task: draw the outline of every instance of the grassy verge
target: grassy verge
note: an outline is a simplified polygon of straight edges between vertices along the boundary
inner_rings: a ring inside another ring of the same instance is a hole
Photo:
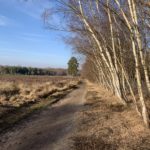
[[[88,91],[86,97],[86,102],[84,110],[78,113],[78,123],[77,130],[73,137],[74,145],[73,149],[78,150],[150,150],[150,130],[146,128],[143,123],[142,119],[137,113],[134,107],[132,104],[127,107],[123,106],[120,102],[117,97],[113,96],[113,94],[98,86],[90,83],[88,83],[87,86]]]

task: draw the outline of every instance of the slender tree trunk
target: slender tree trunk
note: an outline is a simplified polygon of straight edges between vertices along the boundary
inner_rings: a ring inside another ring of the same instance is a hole
[[[130,1],[132,0],[128,0],[129,2],[130,7],[130,11],[133,17],[132,19],[135,25],[134,27],[135,29],[134,28],[135,32],[135,35],[136,37],[139,50],[140,58],[142,66],[143,66],[144,72],[146,83],[147,88],[150,95],[150,81],[148,75],[148,71],[146,67],[146,63],[144,57],[143,51],[142,48],[142,44],[140,36],[140,34],[137,27],[138,26],[138,22],[136,8],[135,4],[136,5],[134,0]]]
[[[142,89],[141,74],[140,76],[139,64],[140,60],[139,62],[139,57],[136,50],[135,42],[133,37],[135,34],[134,28],[132,28],[132,27],[123,10],[122,9],[118,0],[115,0],[116,3],[120,9],[121,12],[126,23],[126,24],[128,27],[130,31],[131,35],[132,49],[134,57],[135,62],[135,66],[136,76],[137,84],[138,92],[139,96],[142,109],[142,114],[143,120],[146,126],[149,127],[149,121],[147,109],[145,104],[144,97]],[[129,7],[131,15],[131,18],[134,18],[135,17],[132,12],[133,11],[132,9],[132,5],[131,0],[128,0]]]
[[[110,64],[110,66],[108,63],[103,53],[103,51],[100,43],[92,28],[89,24],[84,15],[81,2],[82,1],[78,0],[79,4],[79,8],[82,16],[81,20],[82,19],[84,23],[87,28],[91,33],[92,36],[96,43],[98,47],[101,52],[102,57],[104,61],[108,68],[110,67],[111,70],[110,71],[112,75],[113,83],[113,84],[115,88],[115,93],[117,97],[118,95],[118,97],[125,106],[126,104],[127,103],[123,100],[121,91],[120,90],[119,80],[117,76],[116,71],[114,69],[110,55],[107,50],[106,53],[108,57]]]

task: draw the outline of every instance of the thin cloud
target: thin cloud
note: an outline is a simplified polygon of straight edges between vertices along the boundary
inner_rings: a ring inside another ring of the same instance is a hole
[[[40,38],[44,38],[45,36],[46,35],[35,33],[23,33],[23,36],[29,37]]]
[[[50,6],[50,4],[49,0],[32,0],[27,1],[21,1],[20,6],[22,6],[17,8],[23,13],[29,16],[30,17],[34,18],[35,19],[40,20],[41,18],[42,12],[43,14],[44,9]]]
[[[34,2],[30,1],[26,2],[24,2],[20,10],[20,7],[19,10],[26,15],[32,18],[37,20],[41,19],[41,13],[42,13],[40,8],[36,6],[38,5]]]
[[[6,16],[0,15],[0,26],[8,26],[9,24],[9,20]]]
[[[34,33],[24,33],[19,37],[22,39],[27,41],[38,42],[42,40],[45,40],[46,38],[46,36],[42,34]]]
[[[40,39],[28,37],[21,37],[22,41],[23,40],[34,42],[37,42],[42,41]]]
[[[29,16],[30,17],[31,17],[38,20],[41,19],[41,15],[38,13],[29,11],[29,10],[24,9],[23,11],[23,9],[19,11],[21,11],[21,12]]]
[[[19,25],[16,21],[6,16],[2,15],[0,15],[0,27],[5,27],[12,26],[10,27],[14,26],[12,27],[18,27]]]

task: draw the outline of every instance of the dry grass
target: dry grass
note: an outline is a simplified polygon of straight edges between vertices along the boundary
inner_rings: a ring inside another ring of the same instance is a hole
[[[85,110],[78,114],[79,122],[78,121],[79,128],[78,126],[78,131],[73,138],[74,140],[74,149],[79,150],[150,150],[150,131],[144,127],[143,121],[142,120],[137,114],[131,103],[129,107],[124,107],[115,96],[102,88],[99,87],[92,84],[88,83],[88,88],[86,108]]]
[[[37,75],[39,76],[33,75],[0,75],[0,81],[5,82],[14,82],[16,83],[21,82],[19,83],[25,82],[29,84],[32,83],[38,83],[51,82],[56,83],[63,80],[67,80],[68,81],[72,80],[72,78],[67,76],[43,76]]]
[[[45,108],[58,100],[62,98],[66,95],[72,90],[77,87],[77,86],[80,82],[81,81],[77,78],[72,78],[56,77],[56,80],[53,76],[52,78],[48,77],[49,80],[45,80],[40,77],[40,78],[35,76],[35,78],[34,79],[32,75],[33,80],[30,79],[30,82],[27,81],[27,75],[26,77],[25,75],[23,80],[23,76],[18,76],[19,79],[17,81],[17,76],[12,76],[12,78],[16,80],[15,81],[5,80],[4,81],[0,80],[0,132],[10,127],[21,120],[30,115],[31,113],[41,109]],[[43,80],[38,82],[38,80],[42,80],[41,79]],[[7,77],[4,78],[7,79]],[[10,80],[10,75],[9,78]]]
[[[29,82],[31,83],[25,82],[16,82],[0,81],[0,105],[2,106],[19,107],[25,103],[34,102],[40,99],[45,98],[54,93],[55,92],[63,90],[77,84],[78,80],[76,79],[68,80],[68,79],[66,80],[62,78],[62,80],[58,80],[57,82],[52,81],[39,83],[37,82]]]

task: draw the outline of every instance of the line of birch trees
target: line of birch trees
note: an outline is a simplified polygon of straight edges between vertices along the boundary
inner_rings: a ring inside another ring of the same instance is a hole
[[[71,36],[67,39],[67,43],[71,44],[75,51],[85,56],[86,61],[83,67],[83,71],[87,78],[89,78],[106,88],[108,91],[112,91],[120,100],[123,105],[127,105],[129,101],[129,95],[132,96],[132,101],[138,113],[142,118],[146,126],[149,127],[149,116],[147,108],[147,103],[146,99],[150,94],[150,4],[149,0],[55,0],[55,10],[52,11],[60,15],[60,16],[64,16],[65,24],[64,28],[71,32]],[[49,26],[53,28],[50,23],[48,18],[50,10],[46,10],[43,16],[46,22]]]

